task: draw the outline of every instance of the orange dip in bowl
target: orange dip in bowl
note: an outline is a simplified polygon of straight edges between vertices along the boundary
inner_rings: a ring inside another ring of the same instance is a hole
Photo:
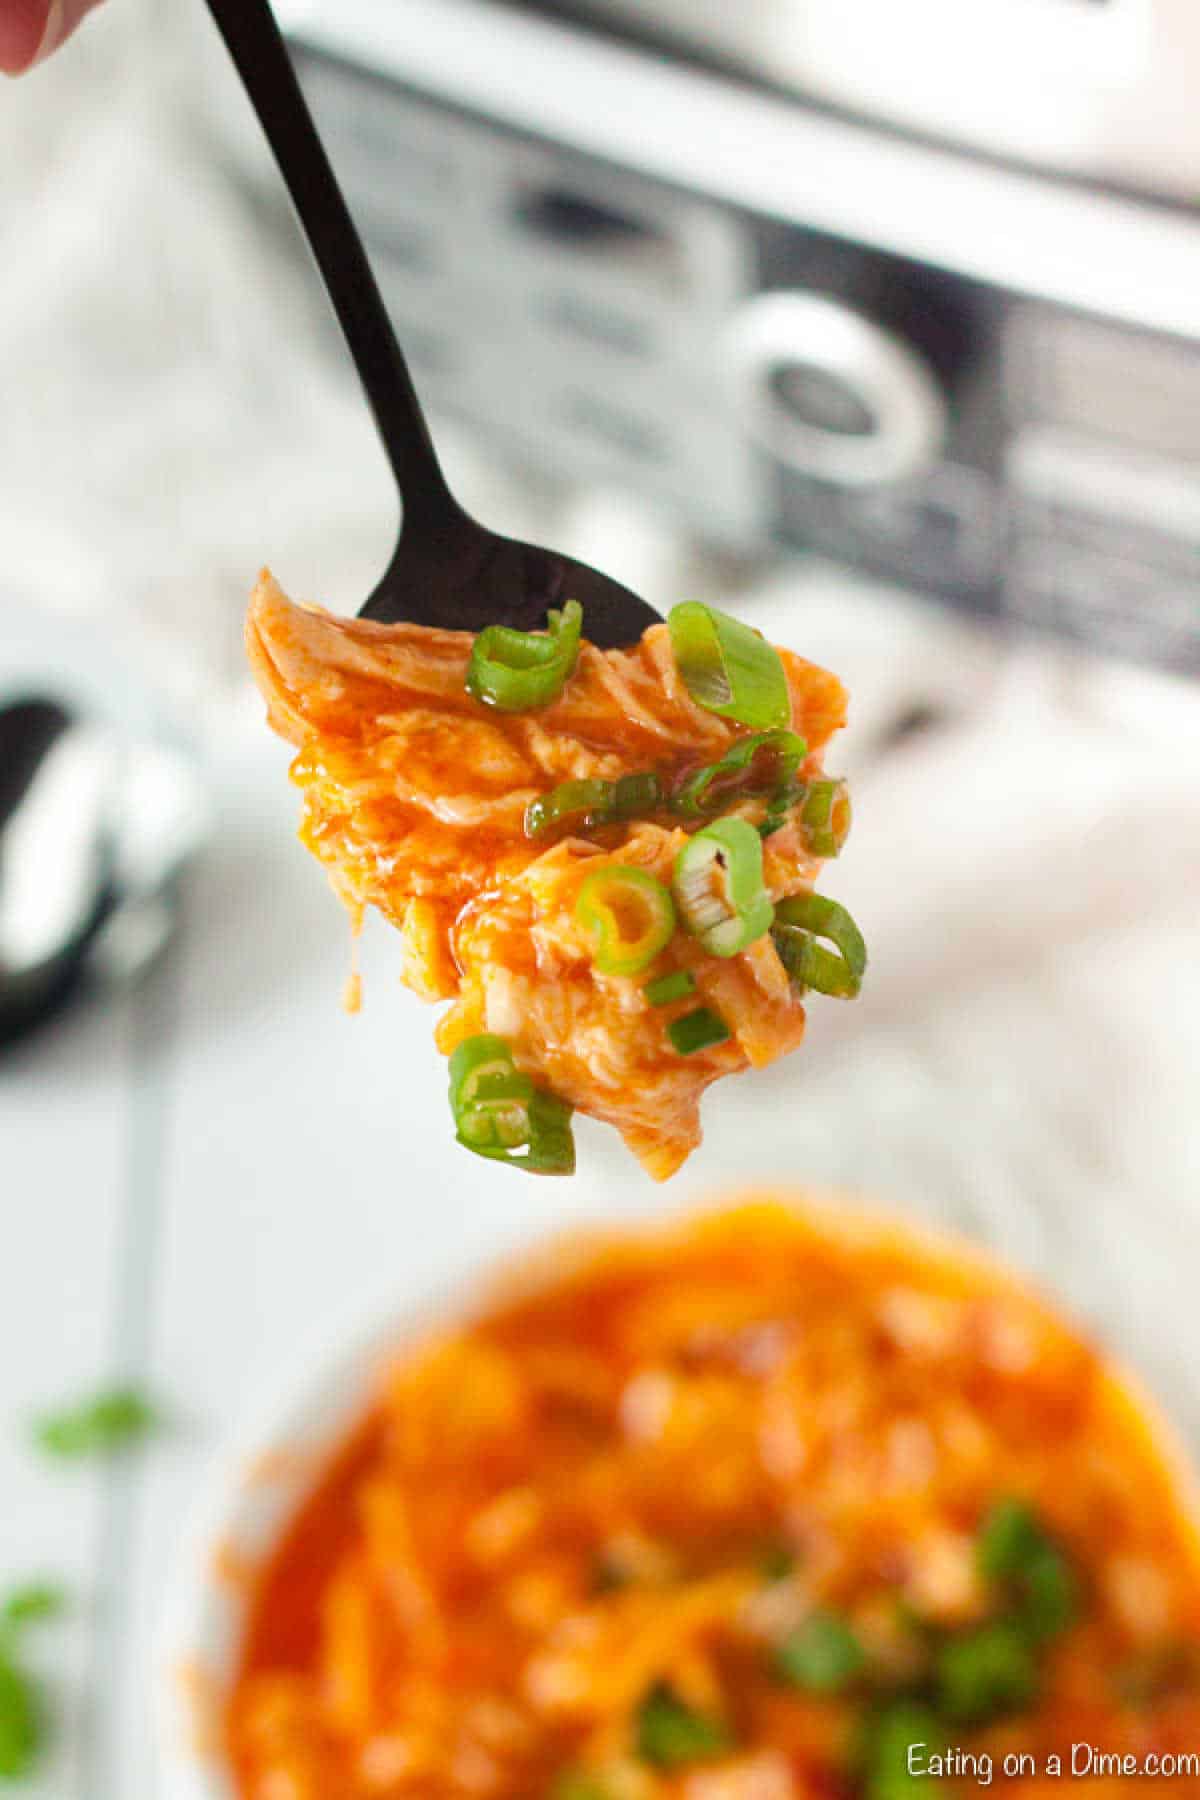
[[[984,1770],[1023,1795],[1060,1794],[1074,1767],[1095,1794],[1125,1793],[1132,1777],[1200,1782],[1200,1558],[1190,1481],[1144,1402],[1096,1349],[1009,1276],[968,1251],[853,1215],[766,1203],[548,1258],[539,1276],[397,1362],[372,1407],[261,1571],[226,1725],[228,1752],[244,1800],[899,1800],[925,1792],[970,1793]]]

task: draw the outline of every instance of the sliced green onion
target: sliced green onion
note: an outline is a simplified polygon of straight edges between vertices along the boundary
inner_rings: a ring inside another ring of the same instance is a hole
[[[536,1090],[529,1109],[530,1133],[528,1153],[519,1164],[528,1171],[540,1174],[566,1176],[575,1173],[576,1155],[571,1122],[573,1108],[558,1097],[543,1090]]]
[[[690,1708],[665,1684],[658,1684],[642,1703],[637,1720],[637,1750],[642,1759],[659,1768],[671,1769],[718,1756],[732,1746],[731,1734],[723,1721]]]
[[[916,1800],[927,1794],[930,1781],[928,1770],[930,1757],[943,1753],[947,1746],[947,1733],[932,1709],[919,1702],[901,1699],[881,1707],[868,1718],[864,1732],[864,1763],[863,1800]],[[919,1747],[920,1760],[910,1769],[909,1752]]]
[[[529,803],[525,813],[524,830],[529,838],[543,837],[555,828],[584,829],[609,820],[614,784],[598,779],[569,780]]]
[[[1015,1498],[998,1501],[983,1520],[977,1544],[977,1560],[985,1578],[1006,1586],[1026,1633],[1038,1642],[1059,1635],[1073,1623],[1079,1611],[1078,1581],[1066,1556],[1045,1530],[1031,1507]]]
[[[673,875],[673,887],[679,912],[687,929],[714,955],[731,958],[770,929],[775,911],[763,880],[762,842],[753,826],[738,817],[719,820],[695,833],[677,854]]]
[[[662,805],[662,787],[659,776],[652,771],[632,773],[619,777],[614,786],[612,801],[612,815],[621,820],[651,815]]]
[[[1066,1558],[1053,1544],[1048,1543],[1038,1555],[1030,1561],[1022,1585],[1020,1617],[1025,1630],[1037,1641],[1047,1640],[1060,1635],[1076,1621],[1080,1607],[1079,1585],[1074,1572]]]
[[[571,1174],[575,1168],[575,1152],[570,1122],[572,1110],[565,1102],[539,1088],[515,1066],[510,1046],[504,1039],[489,1033],[463,1041],[450,1056],[449,1091],[458,1142],[476,1154],[541,1174]]]
[[[505,1091],[525,1091],[531,1083],[517,1071],[508,1040],[493,1034],[481,1034],[462,1041],[453,1051],[449,1060],[449,1073],[451,1097],[457,1107],[468,1108],[488,1096],[502,1097]]]
[[[473,645],[466,678],[466,690],[482,703],[504,712],[518,712],[545,706],[559,697],[577,662],[583,613],[578,602],[569,600],[561,612],[549,611],[547,633],[522,632],[506,626],[489,626],[477,635]]]
[[[45,1416],[34,1423],[34,1434],[40,1449],[52,1455],[65,1458],[112,1454],[130,1449],[150,1435],[161,1423],[157,1409],[142,1393],[130,1387],[116,1387],[101,1392],[75,1405]]]
[[[17,1779],[27,1774],[36,1761],[42,1746],[43,1731],[39,1706],[32,1681],[4,1650],[0,1650],[0,1778]]]
[[[676,1051],[681,1055],[691,1055],[728,1041],[731,1034],[724,1021],[711,1009],[699,1008],[670,1022],[667,1026],[667,1035]]]
[[[840,778],[828,778],[808,783],[790,781],[769,796],[767,813],[757,829],[764,841],[785,825],[792,810],[799,805],[801,833],[807,850],[812,854],[828,858],[838,856],[848,836],[852,818],[848,784]]]
[[[1035,1650],[1017,1624],[1002,1619],[950,1637],[939,1647],[935,1667],[936,1696],[940,1715],[955,1724],[984,1725],[1029,1705],[1037,1696],[1039,1681]]]
[[[806,740],[790,730],[775,730],[745,737],[735,742],[720,760],[697,771],[677,791],[673,798],[673,807],[686,815],[718,811],[727,799],[765,793],[772,794],[787,789],[807,752]]]
[[[635,974],[645,968],[666,945],[675,931],[676,913],[670,891],[648,871],[623,864],[611,864],[590,874],[581,885],[575,907],[576,916],[594,940],[593,960],[602,974],[627,976]]]
[[[845,1620],[831,1612],[815,1612],[779,1646],[775,1653],[774,1665],[778,1674],[793,1685],[811,1692],[829,1694],[841,1692],[862,1672],[866,1659],[859,1639]]]
[[[66,1594],[60,1585],[48,1582],[32,1582],[11,1591],[0,1608],[0,1638],[31,1623],[42,1623],[60,1616],[66,1607]]]
[[[769,811],[757,830],[763,839],[781,827],[791,809],[802,802],[801,821],[808,849],[820,856],[836,856],[845,840],[851,820],[847,786],[843,780],[821,780],[807,786],[795,780],[795,772],[806,753],[805,740],[787,729],[750,735],[736,742],[720,761],[693,772],[670,794],[656,771],[636,771],[611,782],[597,778],[569,780],[531,801],[525,812],[525,835],[536,840],[556,830],[588,830],[635,818],[647,818],[664,809],[691,819],[718,810],[728,802],[765,793]]]
[[[685,997],[695,990],[696,984],[693,975],[687,969],[677,969],[644,985],[643,991],[650,1005],[657,1007],[663,1006]]]
[[[1031,1558],[1036,1556],[1047,1542],[1046,1535],[1032,1507],[1018,1499],[1007,1497],[994,1503],[982,1521],[976,1545],[976,1556],[980,1571],[989,1580],[1007,1580],[1023,1574]]]
[[[787,824],[791,809],[803,795],[806,789],[801,785],[786,788],[778,791],[769,799],[767,812],[757,828],[760,838],[765,841]]]
[[[852,816],[848,785],[843,779],[820,779],[809,784],[804,793],[800,816],[805,845],[812,854],[824,858],[834,858],[838,856],[849,834]]]
[[[528,838],[540,838],[557,829],[584,830],[654,813],[662,803],[661,781],[655,772],[640,772],[620,777],[615,783],[595,778],[573,780],[563,783],[531,802],[526,810],[524,828]]]
[[[772,934],[776,949],[792,981],[801,989],[812,989],[833,997],[852,998],[859,993],[867,962],[866,943],[846,908],[825,896],[811,893],[786,899],[777,906]],[[836,955],[816,941],[820,937],[835,945]]]
[[[692,699],[707,710],[757,729],[787,727],[791,721],[791,702],[785,670],[777,652],[757,631],[720,611],[697,602],[684,602],[672,608],[667,620],[675,659]]]
[[[43,1748],[44,1732],[42,1710],[35,1684],[18,1662],[15,1653],[16,1642],[27,1626],[56,1618],[65,1608],[65,1596],[59,1586],[37,1581],[11,1591],[0,1609],[0,1779],[20,1779],[30,1771]]]

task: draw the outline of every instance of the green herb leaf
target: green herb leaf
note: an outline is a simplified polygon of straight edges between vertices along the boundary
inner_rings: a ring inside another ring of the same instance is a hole
[[[45,1621],[58,1617],[66,1608],[66,1595],[61,1586],[48,1582],[26,1584],[12,1591],[8,1596],[0,1612],[0,1624],[9,1631],[32,1623]]]
[[[4,1652],[0,1650],[0,1777],[14,1779],[22,1777],[30,1771],[42,1746],[43,1734],[37,1698],[31,1681]]]
[[[940,1712],[947,1720],[964,1725],[983,1725],[1028,1706],[1036,1697],[1039,1685],[1036,1653],[1023,1629],[1014,1621],[1000,1621],[949,1637],[939,1648],[935,1668],[936,1695]]]
[[[637,1721],[637,1750],[642,1759],[660,1768],[672,1768],[718,1756],[730,1747],[732,1740],[728,1728],[719,1719],[693,1710],[680,1700],[668,1686],[661,1684],[653,1689],[642,1704]]]
[[[74,1407],[46,1416],[36,1422],[34,1428],[36,1442],[49,1454],[66,1458],[120,1452],[136,1446],[160,1427],[159,1413],[149,1400],[132,1388],[118,1387],[100,1393]]]
[[[776,1671],[793,1685],[815,1693],[833,1694],[843,1691],[863,1670],[865,1657],[861,1644],[851,1628],[842,1618],[830,1612],[815,1612],[776,1650],[774,1661]]]

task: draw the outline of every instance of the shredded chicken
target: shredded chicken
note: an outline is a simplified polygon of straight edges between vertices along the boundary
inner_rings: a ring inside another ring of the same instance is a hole
[[[681,932],[672,945],[673,966],[691,970],[699,1002],[713,1006],[732,1032],[728,1041],[685,1059],[666,1040],[664,1012],[649,1005],[637,980],[599,973],[574,904],[587,873],[613,860],[645,869],[667,884],[687,832],[669,819],[639,820],[547,844],[529,839],[523,825],[528,804],[568,778],[605,779],[652,768],[671,777],[719,759],[742,732],[694,703],[678,672],[666,627],[653,627],[633,650],[604,652],[584,642],[575,671],[559,699],[538,711],[504,715],[481,706],[464,688],[472,641],[470,634],[337,618],[318,608],[293,604],[265,572],[248,611],[247,648],[273,727],[298,748],[292,775],[305,796],[301,835],[356,918],[372,905],[400,929],[404,980],[423,998],[454,1001],[435,1034],[443,1052],[485,1030],[509,1038],[517,1066],[578,1110],[614,1124],[653,1177],[669,1177],[700,1140],[699,1099],[720,1075],[768,1063],[801,1042],[805,1011],[768,936],[724,961]],[[845,694],[835,676],[783,651],[795,729],[808,743],[807,777],[818,770],[824,745],[844,720]],[[820,868],[793,821],[772,834],[764,846],[764,877],[774,900],[810,889]],[[765,802],[738,807],[757,820]]]
[[[918,1705],[916,1735],[990,1754],[1025,1753],[1027,1775],[995,1783],[1021,1800],[1059,1800],[1068,1789],[1045,1766],[1084,1742],[1114,1754],[1195,1752],[1200,1745],[1200,1550],[1194,1489],[1140,1398],[1069,1327],[1002,1273],[879,1224],[759,1204],[584,1251],[561,1246],[536,1274],[384,1372],[375,1406],[290,1522],[256,1580],[225,1736],[240,1800],[874,1800],[911,1790],[903,1765],[870,1774],[863,1760],[880,1707],[939,1693],[944,1648],[974,1657],[1017,1619],[1023,1598],[984,1573],[980,1550],[986,1520],[1014,1502],[1074,1588],[1075,1602],[1035,1647],[1037,1685],[998,1706],[940,1724]],[[820,1622],[849,1634],[863,1665],[824,1681],[788,1658]],[[989,1362],[986,1332],[1002,1322],[1031,1347],[1021,1368]],[[939,1325],[906,1345],[892,1335],[897,1293]],[[896,1443],[920,1438],[919,1470],[896,1468]],[[747,1332],[770,1333],[777,1353],[746,1360]],[[1117,1800],[1142,1785],[1115,1778],[1084,1789]],[[772,1447],[784,1428],[805,1454],[782,1462]],[[655,1733],[664,1703],[686,1735]],[[1163,1792],[1198,1791],[1184,1768]],[[974,1792],[931,1779],[931,1794]]]

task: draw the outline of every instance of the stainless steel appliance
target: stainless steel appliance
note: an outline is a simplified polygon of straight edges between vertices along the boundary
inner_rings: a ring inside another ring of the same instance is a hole
[[[772,541],[816,549],[972,608],[1078,634],[1102,646],[1200,673],[1200,221],[1184,202],[1200,184],[1200,13],[1191,0],[921,0],[900,9],[878,0],[587,0],[569,7],[477,0],[285,0],[280,7],[337,164],[377,254],[398,327],[430,400],[473,419],[518,451],[572,477],[634,487],[714,539],[749,547]]]

